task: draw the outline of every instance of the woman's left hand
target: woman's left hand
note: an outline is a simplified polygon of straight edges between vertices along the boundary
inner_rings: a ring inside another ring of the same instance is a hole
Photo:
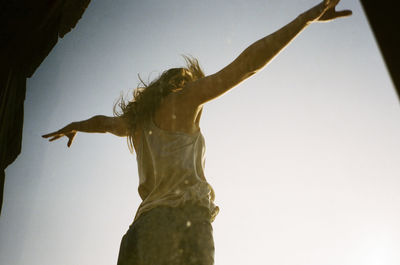
[[[350,16],[352,13],[352,11],[350,10],[346,10],[336,11],[335,9],[340,0],[324,0],[323,3],[325,12],[324,10],[323,14],[315,21],[322,22],[327,22],[333,20],[337,18]]]

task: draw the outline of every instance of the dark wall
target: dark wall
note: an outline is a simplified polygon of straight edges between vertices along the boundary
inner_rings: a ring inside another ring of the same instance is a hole
[[[59,37],[62,37],[74,27],[83,14],[90,0],[7,0],[1,0],[0,5],[0,186],[0,212],[2,206],[6,167],[14,161],[21,151],[23,120],[23,111],[26,88],[26,79],[31,76],[46,57],[57,42]]]
[[[400,51],[399,53],[400,45],[400,32],[398,28],[399,24],[398,17],[399,12],[397,6],[399,4],[394,1],[381,1],[361,0],[362,5],[379,46],[381,52],[383,56],[393,82],[397,91],[397,94],[400,100]]]

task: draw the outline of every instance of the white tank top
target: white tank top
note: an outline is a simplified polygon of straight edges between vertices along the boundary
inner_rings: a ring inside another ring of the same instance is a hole
[[[136,214],[135,220],[143,213],[157,206],[168,206],[175,207],[180,206],[188,202],[203,206],[209,209],[212,222],[220,209],[214,203],[215,194],[212,188],[205,179],[204,172],[205,141],[203,136],[200,131],[191,134],[180,132],[171,132],[158,128],[150,118],[149,121],[142,126],[142,133],[140,146],[137,155],[139,178],[139,194],[143,201],[140,205]]]

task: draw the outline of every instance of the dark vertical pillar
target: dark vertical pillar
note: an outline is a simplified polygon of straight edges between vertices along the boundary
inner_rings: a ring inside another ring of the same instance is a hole
[[[26,88],[26,78],[31,77],[37,68],[56,44],[59,37],[62,37],[74,28],[89,4],[91,0],[12,0],[0,1],[0,186],[0,213],[3,200],[3,194],[5,179],[5,170],[17,157],[21,151],[23,120],[23,113]]]
[[[1,98],[0,109],[0,182],[1,185],[0,190],[0,214],[2,208],[4,184],[5,184],[5,168],[9,165],[16,159],[21,150],[21,144],[23,124],[23,115],[26,86],[26,77],[17,69],[10,68],[8,69],[4,69],[1,74],[0,79],[0,85],[1,89],[0,94]]]
[[[393,82],[397,91],[397,94],[400,100],[400,45],[399,14],[397,6],[399,4],[394,1],[361,0],[362,5],[376,39]]]

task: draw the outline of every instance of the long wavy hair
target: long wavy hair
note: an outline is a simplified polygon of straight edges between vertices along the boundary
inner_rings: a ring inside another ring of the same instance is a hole
[[[147,84],[139,77],[140,83],[133,93],[133,99],[127,102],[121,95],[121,97],[114,106],[114,116],[121,117],[127,125],[128,145],[131,152],[133,152],[133,137],[138,125],[146,121],[153,116],[163,99],[172,92],[176,92],[183,89],[186,83],[194,81],[205,76],[198,62],[198,60],[192,57],[184,56],[186,67],[178,68],[173,68],[163,72],[159,77]]]

